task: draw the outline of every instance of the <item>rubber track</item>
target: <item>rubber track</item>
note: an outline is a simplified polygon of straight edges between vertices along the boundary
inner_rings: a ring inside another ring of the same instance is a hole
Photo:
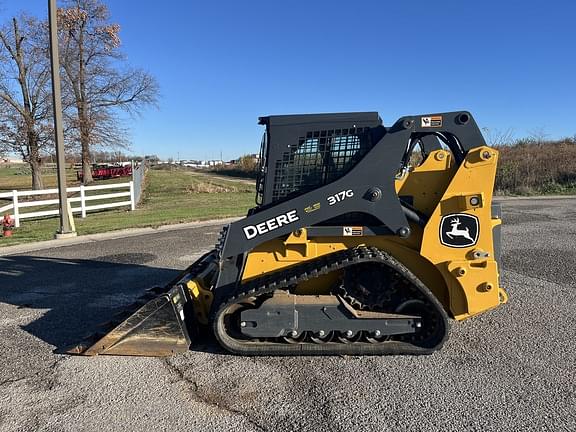
[[[236,294],[222,303],[212,318],[214,333],[222,346],[235,354],[248,355],[366,355],[409,354],[414,355],[429,354],[441,348],[448,336],[448,318],[441,304],[425,285],[403,265],[387,253],[376,248],[362,246],[353,249],[337,252],[254,279],[240,286]],[[235,339],[226,332],[224,321],[227,310],[233,305],[251,297],[259,296],[337,271],[356,264],[373,262],[384,264],[393,268],[409,281],[419,291],[424,295],[430,306],[434,308],[441,319],[438,325],[443,326],[443,333],[437,344],[430,348],[419,347],[406,342],[392,340],[375,344],[364,342],[355,342],[349,343],[331,342],[324,344],[317,344],[308,342],[293,344],[267,341],[263,342]]]

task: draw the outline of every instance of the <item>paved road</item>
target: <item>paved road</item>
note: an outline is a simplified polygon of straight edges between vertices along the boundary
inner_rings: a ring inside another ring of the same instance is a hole
[[[204,227],[59,248],[0,258],[0,431],[58,431],[231,430],[239,431],[342,430],[511,430],[576,430],[576,283],[576,200],[524,200],[504,202],[504,283],[511,296],[510,304],[474,319],[452,325],[451,338],[441,352],[427,357],[240,358],[224,354],[214,343],[169,359],[123,358],[85,358],[53,354],[53,350],[79,338],[149,286],[167,281],[213,244],[219,227]]]

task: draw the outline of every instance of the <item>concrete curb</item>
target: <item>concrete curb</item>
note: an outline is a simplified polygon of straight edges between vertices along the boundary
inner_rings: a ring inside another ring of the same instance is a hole
[[[500,201],[523,200],[547,200],[570,199],[576,199],[576,195],[546,195],[544,196],[494,196],[494,200]]]
[[[66,239],[42,241],[12,246],[0,247],[0,257],[10,255],[55,248],[122,238],[132,237],[146,234],[150,234],[173,231],[207,226],[220,225],[224,225],[241,219],[239,216],[233,218],[217,219],[186,223],[167,225],[163,225],[156,228],[149,227],[145,228],[133,228],[96,234],[85,235]]]

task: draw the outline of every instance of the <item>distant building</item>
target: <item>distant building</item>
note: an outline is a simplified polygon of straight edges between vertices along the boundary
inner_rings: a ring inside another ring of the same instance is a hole
[[[13,164],[15,164],[24,163],[22,159],[18,159],[6,157],[1,157],[0,159],[0,163]]]
[[[221,160],[201,160],[203,161],[195,160],[181,160],[180,163],[181,167],[182,166],[203,169],[205,169],[223,165],[225,164],[225,162]]]

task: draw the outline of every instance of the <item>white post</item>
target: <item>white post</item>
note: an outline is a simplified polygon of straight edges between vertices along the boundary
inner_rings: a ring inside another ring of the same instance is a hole
[[[81,208],[81,216],[82,218],[86,218],[86,214],[85,195],[85,188],[84,184],[81,184],[80,188]]]
[[[20,221],[18,203],[18,192],[17,190],[13,190],[13,206],[14,214],[15,226],[16,228],[20,227]]]
[[[135,209],[135,201],[134,186],[134,182],[132,179],[129,183],[130,187],[130,194],[131,206],[131,210],[134,211]]]

